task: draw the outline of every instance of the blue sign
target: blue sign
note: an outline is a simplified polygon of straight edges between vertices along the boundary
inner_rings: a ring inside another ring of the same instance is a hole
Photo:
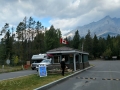
[[[41,77],[43,77],[47,76],[47,74],[46,65],[39,65],[39,70],[38,68],[39,72],[39,76]]]

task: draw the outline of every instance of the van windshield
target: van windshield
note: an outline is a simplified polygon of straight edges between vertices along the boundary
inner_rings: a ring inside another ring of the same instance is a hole
[[[39,63],[44,59],[40,59],[38,60],[31,60],[32,63]]]
[[[42,61],[40,62],[42,63],[50,63],[50,60],[44,60]]]

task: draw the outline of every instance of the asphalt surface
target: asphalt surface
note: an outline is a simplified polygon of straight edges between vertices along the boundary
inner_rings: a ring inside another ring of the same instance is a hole
[[[3,80],[15,78],[25,76],[33,74],[36,74],[38,72],[35,70],[24,70],[22,71],[13,72],[5,73],[1,73],[0,76],[0,80]]]
[[[96,66],[86,71],[80,73],[70,78],[69,78],[63,82],[60,83],[48,89],[49,90],[120,90],[120,61],[92,61],[89,63]]]

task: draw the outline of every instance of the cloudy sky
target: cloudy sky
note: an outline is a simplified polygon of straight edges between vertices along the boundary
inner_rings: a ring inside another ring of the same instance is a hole
[[[19,22],[23,21],[23,20],[25,16],[28,18],[31,16],[32,17],[36,20],[41,22],[43,26],[48,27],[52,26],[53,24],[55,28],[60,28],[60,29],[63,35],[64,34],[67,32],[68,32],[78,26],[82,26],[91,22],[99,20],[107,15],[108,15],[111,17],[115,17],[120,18],[120,0],[0,0],[0,29],[6,24],[4,23],[8,23],[15,28],[19,23]]]

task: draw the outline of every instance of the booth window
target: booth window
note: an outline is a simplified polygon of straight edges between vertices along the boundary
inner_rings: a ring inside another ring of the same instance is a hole
[[[60,57],[58,56],[54,56],[54,63],[60,63]]]

